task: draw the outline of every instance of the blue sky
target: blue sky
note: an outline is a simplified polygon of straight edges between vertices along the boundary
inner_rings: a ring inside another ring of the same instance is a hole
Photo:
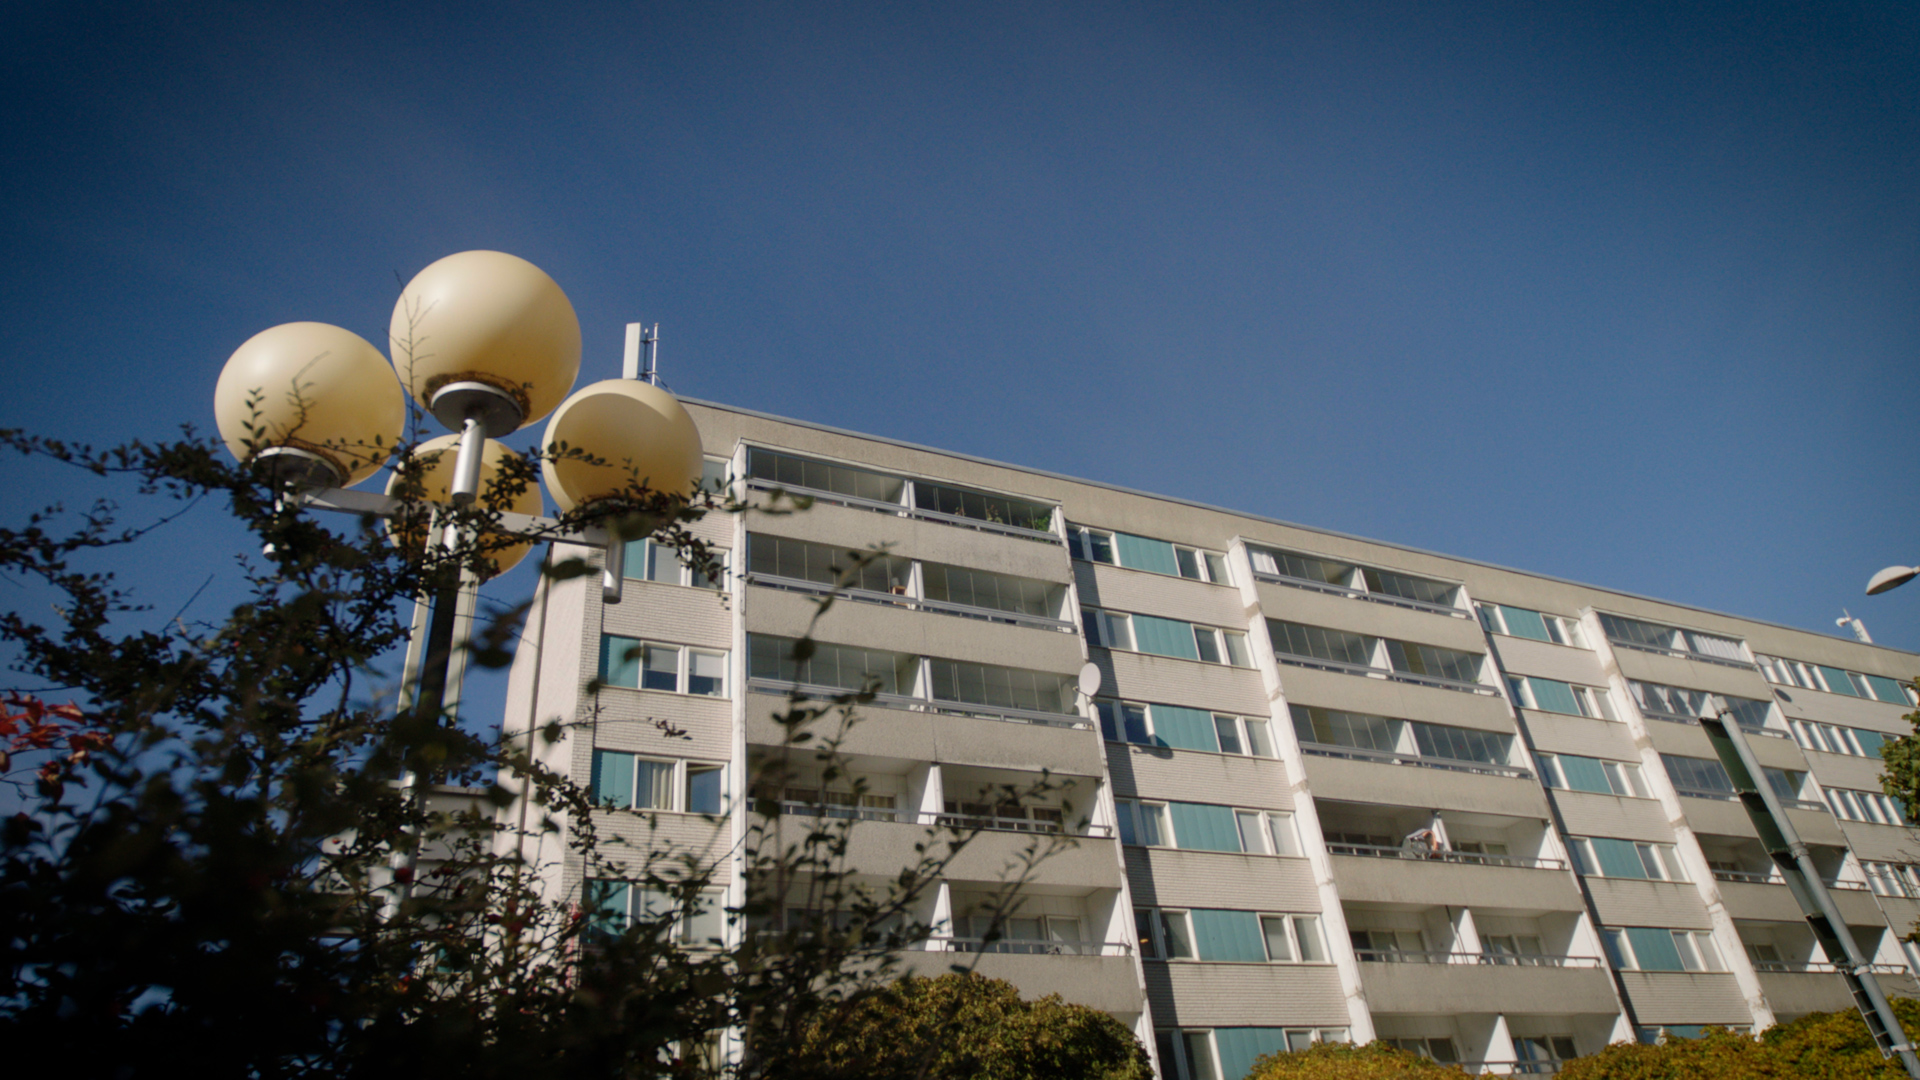
[[[1920,9],[1894,4],[945,4],[193,5],[11,4],[0,18],[0,174],[2,425],[110,441],[211,425],[210,396],[222,362],[258,329],[297,319],[337,322],[380,344],[400,279],[451,251],[496,247],[536,261],[570,293],[586,332],[584,379],[617,375],[623,323],[661,322],[663,375],[681,393],[1828,632],[1848,607],[1888,646],[1920,650],[1920,588],[1865,599],[1861,585],[1882,564],[1920,561],[1913,378],[1920,334]],[[218,617],[237,541],[202,507],[120,566],[166,616],[209,580],[188,617]],[[55,478],[10,463],[2,479],[16,513],[61,493]]]

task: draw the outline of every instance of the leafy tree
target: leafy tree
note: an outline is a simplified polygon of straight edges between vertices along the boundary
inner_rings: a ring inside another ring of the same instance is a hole
[[[1264,1055],[1257,1059],[1245,1080],[1441,1080],[1469,1075],[1457,1066],[1440,1064],[1384,1042],[1376,1041],[1363,1045],[1322,1043],[1305,1050]]]
[[[1913,726],[1916,734],[1888,740],[1883,745],[1881,750],[1884,766],[1882,781],[1884,792],[1901,802],[1909,820],[1920,820],[1920,710],[1906,715],[1905,719]],[[1904,684],[1909,687],[1920,689],[1920,680]]]
[[[1890,1080],[1907,1075],[1898,1060],[1882,1058],[1856,1009],[1808,1015],[1769,1029],[1756,1038],[1713,1028],[1698,1039],[1671,1039],[1663,1045],[1619,1044],[1564,1065],[1558,1075],[1569,1080],[1745,1080],[1749,1078],[1807,1078],[1811,1080]],[[1910,1039],[1920,1036],[1920,1002],[1899,997],[1891,1003]]]
[[[58,595],[55,623],[0,612],[0,640],[38,686],[0,710],[0,773],[25,805],[0,827],[0,1032],[78,1075],[138,1077],[189,1062],[203,1076],[702,1076],[715,1072],[707,1048],[722,1030],[744,1038],[744,1076],[778,1076],[792,1061],[776,1051],[891,974],[901,944],[928,934],[913,905],[968,835],[929,835],[922,860],[880,890],[865,889],[845,861],[850,820],[755,818],[743,941],[725,949],[681,942],[677,923],[715,870],[692,855],[600,838],[589,793],[539,765],[539,753],[465,726],[429,693],[395,713],[377,665],[409,635],[408,601],[448,589],[460,572],[483,573],[508,539],[489,529],[529,465],[474,508],[436,511],[459,528],[450,548],[395,547],[375,520],[301,513],[268,478],[199,440],[101,450],[2,432],[0,445],[100,480],[129,482],[144,500],[223,501],[265,553],[240,563],[246,598],[220,621],[152,626],[137,599],[100,566],[146,533],[101,501],[68,526],[56,507],[0,533],[0,570]],[[546,895],[520,841],[560,834],[596,877],[621,877],[669,898],[673,909],[622,927],[570,898]],[[789,703],[787,757],[838,769],[838,740],[870,693]],[[687,526],[716,502],[683,503],[636,488],[620,511],[623,535],[650,534],[697,564],[714,562]],[[479,635],[472,662],[505,665],[522,605]],[[793,882],[808,883],[814,926],[777,925]],[[522,827],[494,811],[524,796],[529,812]],[[426,778],[451,800],[394,782],[403,773]],[[586,572],[583,564],[548,560],[553,581]],[[1034,840],[1023,865],[1031,870],[1058,840]],[[539,735],[556,739],[573,718],[554,718]],[[572,515],[563,528],[595,524],[593,515]]]
[[[973,974],[951,973],[934,978],[907,978],[812,1015],[797,1039],[781,1056],[778,1072],[801,1080],[1150,1080],[1148,1055],[1128,1029],[1108,1014],[1052,996],[1025,1002],[1011,983]]]

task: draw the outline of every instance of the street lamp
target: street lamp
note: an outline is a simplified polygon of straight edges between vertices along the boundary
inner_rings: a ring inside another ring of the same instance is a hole
[[[1876,595],[1893,589],[1920,575],[1920,567],[1889,566],[1874,574],[1868,583],[1865,590],[1867,595]]]

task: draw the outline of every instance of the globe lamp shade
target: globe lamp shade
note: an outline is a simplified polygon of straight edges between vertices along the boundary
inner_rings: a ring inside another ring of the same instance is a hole
[[[513,255],[491,251],[469,251],[444,257],[420,271],[404,289],[391,317],[390,334],[394,367],[413,398],[431,411],[435,394],[452,383],[482,383],[512,398],[518,407],[520,427],[547,416],[569,393],[579,372],[582,333],[573,306],[558,285],[538,267]]]
[[[478,505],[484,509],[536,516],[543,510],[539,488],[525,472],[518,492],[509,495],[505,475],[508,458],[519,458],[517,453],[498,441],[488,439],[483,442]],[[414,450],[415,474],[419,488],[418,497],[430,503],[448,504],[454,475],[460,437],[449,434],[424,442]],[[419,550],[426,541],[426,514],[401,514],[389,520],[390,538],[411,550]],[[494,568],[484,576],[493,577],[515,567],[535,545],[531,539],[488,552]],[[386,494],[400,498],[405,481],[401,472],[396,469],[386,485]]]
[[[214,398],[217,427],[230,452],[244,462],[269,449],[287,448],[320,457],[337,473],[332,482],[347,486],[370,477],[391,454],[405,428],[405,398],[385,357],[362,337],[339,327],[311,321],[277,325],[248,339],[230,356],[217,382]]]
[[[1889,566],[1876,573],[1870,580],[1866,589],[1867,595],[1876,595],[1900,586],[1920,574],[1920,568],[1903,566]]]
[[[703,463],[699,433],[690,414],[672,393],[638,380],[618,379],[599,382],[581,389],[559,407],[548,424],[543,442],[547,456],[542,468],[547,489],[564,512],[629,493],[637,482],[650,490],[687,498],[697,487]],[[562,456],[561,447],[589,455],[603,463],[594,464],[575,456]]]

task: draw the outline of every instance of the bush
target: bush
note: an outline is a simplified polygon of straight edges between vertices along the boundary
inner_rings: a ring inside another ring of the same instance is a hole
[[[1809,1078],[1816,1080],[1892,1080],[1906,1075],[1898,1059],[1883,1059],[1856,1010],[1812,1014],[1773,1028],[1754,1038],[1715,1028],[1696,1040],[1675,1039],[1658,1046],[1620,1044],[1566,1065],[1559,1075],[1565,1080],[1744,1080],[1748,1078]],[[1911,1040],[1920,1035],[1920,1002],[1897,998],[1892,1004]]]
[[[1460,1067],[1440,1064],[1377,1040],[1362,1046],[1329,1043],[1317,1045],[1304,1051],[1265,1055],[1256,1060],[1246,1080],[1442,1080],[1469,1075]]]

